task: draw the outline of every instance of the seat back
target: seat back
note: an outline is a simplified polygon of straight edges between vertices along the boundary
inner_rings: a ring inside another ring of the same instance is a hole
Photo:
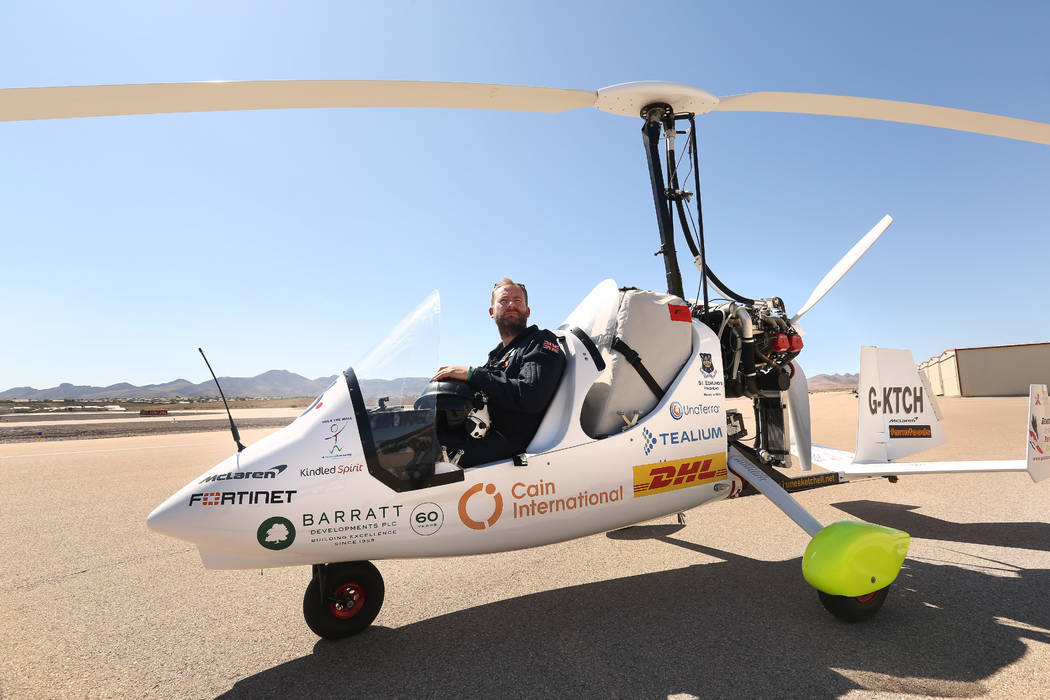
[[[618,412],[623,412],[630,418],[636,411],[640,417],[647,415],[660,400],[623,353],[613,349],[613,339],[619,338],[637,353],[645,367],[659,386],[666,391],[689,358],[692,351],[692,320],[687,306],[683,300],[673,295],[629,288],[620,290],[620,301],[617,313],[609,316],[608,327],[594,330],[598,333],[593,339],[607,365],[587,393],[582,410],[581,420],[584,433],[593,438],[607,435],[623,430],[627,424]]]

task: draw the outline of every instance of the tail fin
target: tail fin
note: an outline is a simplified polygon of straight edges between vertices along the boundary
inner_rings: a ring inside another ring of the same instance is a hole
[[[856,463],[883,462],[908,456],[943,444],[946,439],[940,424],[939,411],[932,393],[920,380],[917,369],[910,351],[866,346],[861,348],[861,368],[858,389],[858,423]]]
[[[1050,476],[1050,420],[1047,416],[1047,385],[1030,385],[1029,405],[1029,425],[1026,456],[1026,463],[1027,469],[1033,481],[1038,482]]]

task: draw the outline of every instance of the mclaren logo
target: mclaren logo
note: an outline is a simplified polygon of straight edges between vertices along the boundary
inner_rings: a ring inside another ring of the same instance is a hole
[[[198,483],[204,483],[216,481],[252,479],[271,479],[282,473],[288,466],[283,464],[275,466],[263,471],[234,471],[207,476]]]

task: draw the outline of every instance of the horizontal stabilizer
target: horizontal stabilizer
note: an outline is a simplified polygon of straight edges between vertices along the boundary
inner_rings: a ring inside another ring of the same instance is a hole
[[[1047,390],[1045,385],[1030,385],[1026,456],[1026,460],[979,460],[923,462],[895,462],[866,460],[858,461],[854,453],[816,444],[812,445],[812,460],[814,464],[829,471],[837,472],[846,477],[870,477],[927,474],[965,473],[1028,472],[1034,482],[1050,477],[1050,420],[1047,416]]]
[[[1023,472],[1027,470],[1025,461],[1021,460],[983,461],[974,461],[915,462],[907,463],[885,463],[881,464],[865,463],[859,464],[855,463],[834,469],[849,476],[892,476],[926,474],[998,472]]]
[[[846,476],[868,477],[925,474],[989,472],[1022,472],[1027,470],[1026,462],[1022,460],[985,460],[963,461],[858,463],[854,462],[855,455],[850,452],[821,445],[813,444],[812,449],[813,463],[823,469],[840,473]]]

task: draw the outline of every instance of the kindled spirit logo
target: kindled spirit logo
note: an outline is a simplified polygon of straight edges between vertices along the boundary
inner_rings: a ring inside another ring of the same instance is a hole
[[[503,501],[502,494],[498,492],[495,484],[488,484],[478,483],[467,490],[460,498],[458,504],[458,513],[461,520],[469,529],[481,530],[493,526],[499,519],[503,510]],[[470,516],[467,511],[468,503],[472,496],[483,491],[491,497],[494,504],[491,515],[486,519],[482,521],[477,520]]]

